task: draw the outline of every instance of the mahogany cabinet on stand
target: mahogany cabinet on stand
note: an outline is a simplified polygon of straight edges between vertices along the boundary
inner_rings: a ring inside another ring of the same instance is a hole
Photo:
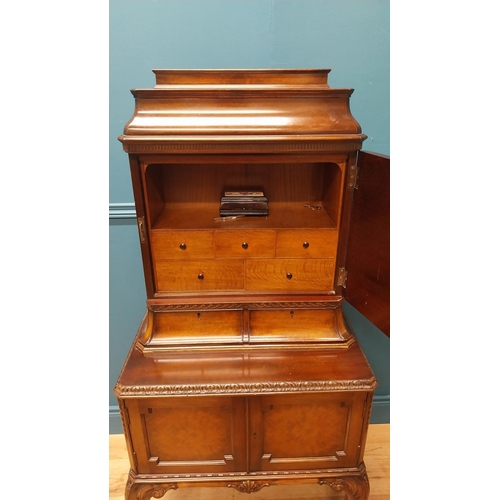
[[[317,483],[345,493],[348,499],[368,499],[369,484],[363,456],[376,379],[342,311],[346,281],[349,236],[354,191],[357,183],[357,157],[365,136],[350,111],[349,102],[353,89],[331,89],[327,83],[328,70],[155,70],[155,88],[133,90],[136,108],[120,139],[129,156],[147,293],[147,311],[115,386],[131,465],[125,496],[127,500],[159,498],[172,489],[200,486],[229,487],[248,494],[278,484]],[[238,211],[221,214],[222,197],[239,200]],[[266,200],[266,213],[245,215],[253,204],[253,197]]]

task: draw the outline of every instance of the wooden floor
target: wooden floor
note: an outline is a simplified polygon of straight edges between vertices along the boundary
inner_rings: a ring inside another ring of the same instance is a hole
[[[390,424],[374,424],[369,427],[364,459],[370,484],[370,493],[369,500],[388,500],[390,496]],[[129,464],[124,435],[109,435],[109,495],[110,499],[123,499],[125,487],[129,469]],[[299,486],[273,486],[252,494],[251,500],[286,500],[340,499],[345,497],[341,494],[337,496],[329,487],[314,485],[301,485]],[[163,500],[244,500],[247,496],[232,489],[218,488],[181,488],[166,493]]]

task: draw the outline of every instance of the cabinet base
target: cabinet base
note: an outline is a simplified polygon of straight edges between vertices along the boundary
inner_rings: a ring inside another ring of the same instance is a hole
[[[170,490],[175,490],[181,487],[222,487],[233,488],[242,493],[252,493],[257,492],[264,488],[274,485],[308,484],[315,483],[328,486],[335,492],[343,492],[348,500],[368,500],[370,488],[364,462],[357,468],[348,468],[319,471],[295,471],[247,474],[191,474],[169,475],[136,474],[133,470],[130,470],[125,493],[125,500],[149,500],[153,498],[161,498]]]

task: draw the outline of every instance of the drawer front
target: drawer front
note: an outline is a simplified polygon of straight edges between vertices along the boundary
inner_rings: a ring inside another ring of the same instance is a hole
[[[156,262],[156,273],[157,289],[159,292],[182,291],[241,290],[244,288],[244,265],[242,260],[232,259],[226,259],[216,260],[206,259],[208,260],[186,261],[172,261],[168,260]]]
[[[338,233],[335,229],[305,229],[301,230],[277,230],[276,257],[305,258],[335,258],[337,249]]]
[[[152,251],[154,260],[172,259],[186,259],[209,258],[214,256],[214,250],[213,235],[212,231],[153,231],[151,235]]]
[[[155,314],[153,338],[149,345],[152,347],[176,344],[204,345],[218,343],[241,343],[242,339],[243,321],[242,311],[235,310],[221,311],[174,311]]]
[[[274,257],[275,235],[275,230],[219,230],[215,232],[215,255],[219,258],[269,258]]]
[[[282,310],[256,310],[250,311],[250,342],[278,342],[301,341],[323,342],[335,340],[339,340],[338,329],[336,323],[335,312],[331,309],[318,310],[310,309],[284,309]]]
[[[335,266],[335,261],[332,259],[257,259],[246,261],[246,286],[247,290],[257,291],[317,291],[324,292],[332,290]]]

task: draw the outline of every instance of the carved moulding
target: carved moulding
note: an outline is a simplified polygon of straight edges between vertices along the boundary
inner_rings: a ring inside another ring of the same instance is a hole
[[[171,303],[161,304],[148,301],[147,305],[147,309],[152,312],[182,311],[203,310],[224,310],[228,309],[232,310],[237,309],[287,309],[291,308],[298,309],[338,309],[342,307],[342,302],[338,300],[322,301],[266,301],[244,302],[214,302],[192,303]]]
[[[213,474],[215,473],[165,475],[137,474],[133,471],[130,471],[125,493],[125,500],[149,500],[153,498],[161,498],[170,490],[175,490],[179,487],[202,486],[223,487],[232,488],[241,493],[254,493],[272,485],[294,485],[298,479],[301,483],[306,483],[330,486],[334,492],[344,492],[349,500],[367,500],[370,490],[364,462],[357,468],[299,471],[278,471],[243,474],[239,473]]]
[[[361,133],[336,140],[326,141],[301,141],[297,140],[281,143],[262,140],[254,143],[241,141],[242,142],[229,141],[191,142],[183,143],[166,140],[162,137],[155,137],[148,142],[148,138],[138,137],[127,138],[123,149],[130,154],[151,153],[225,153],[229,152],[248,153],[267,151],[294,152],[312,151],[316,152],[357,151],[361,148],[362,142],[367,137]]]
[[[237,489],[238,492],[250,494],[261,490],[264,487],[269,487],[270,485],[269,483],[265,483],[259,482],[252,480],[247,480],[234,484],[232,483],[227,485],[228,487]]]
[[[255,394],[278,393],[311,392],[327,392],[343,390],[349,391],[356,390],[370,390],[375,388],[377,384],[375,376],[368,379],[355,380],[311,381],[289,382],[266,382],[244,383],[210,384],[170,385],[146,386],[125,386],[118,383],[115,387],[115,393],[120,397],[139,397],[162,396],[188,395]]]

